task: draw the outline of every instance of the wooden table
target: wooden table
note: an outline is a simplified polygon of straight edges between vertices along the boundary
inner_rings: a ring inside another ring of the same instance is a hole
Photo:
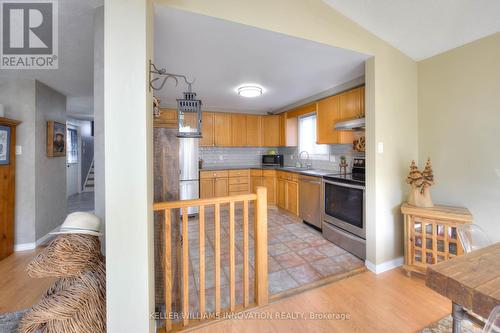
[[[486,319],[495,306],[500,305],[500,242],[490,246],[435,265],[429,266],[427,270],[426,281],[426,285],[449,299],[453,302],[452,312],[453,320],[453,332],[460,332],[461,321],[465,315],[464,308]]]

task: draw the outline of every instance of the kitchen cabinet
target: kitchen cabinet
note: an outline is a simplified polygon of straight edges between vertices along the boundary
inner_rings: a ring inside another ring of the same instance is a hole
[[[214,113],[212,112],[202,112],[202,137],[199,142],[199,145],[205,147],[211,147],[215,145],[214,130]]]
[[[251,169],[250,172],[250,185],[251,193],[256,193],[256,190],[258,186],[262,186],[263,183],[262,170],[255,169]]]
[[[317,114],[317,131],[316,135],[318,144],[352,144],[355,134],[351,131],[337,131],[334,127],[337,122],[364,116],[364,96],[365,90],[363,86],[318,101]]]
[[[298,216],[299,198],[299,190],[298,183],[293,181],[287,181],[286,184],[286,209],[293,214]]]
[[[231,113],[226,113],[214,112],[214,130],[215,146],[231,146],[232,142],[231,131]]]
[[[231,146],[242,147],[247,145],[247,116],[243,114],[231,114]]]
[[[319,101],[318,103],[316,119],[316,142],[319,144],[339,144],[339,131],[334,130],[334,124],[340,120],[339,100],[339,96],[332,96]]]
[[[267,191],[267,194],[268,204],[276,205],[276,171],[274,170],[262,170],[263,177],[262,178],[262,186],[266,187]]]
[[[211,178],[207,179],[200,179],[200,198],[210,198],[214,197],[214,180]]]
[[[155,128],[177,128],[178,126],[178,119],[177,110],[175,109],[169,109],[163,108],[161,109],[160,110],[160,115],[157,117],[155,117],[153,123]]]
[[[261,139],[261,120],[262,116],[254,115],[246,115],[246,145],[252,147],[257,147],[262,146]]]
[[[229,190],[228,178],[215,178],[214,181],[214,197],[221,197],[228,196],[228,188]]]
[[[288,118],[288,113],[283,113],[279,115],[280,119],[280,134],[279,147],[296,147],[298,144],[298,117]]]
[[[280,119],[279,115],[270,115],[266,116],[262,116],[262,146],[267,147],[278,147],[280,144]]]
[[[343,93],[339,95],[339,103],[340,121],[354,118],[362,116],[361,97],[361,88],[356,88]],[[348,144],[353,142],[354,138],[354,133],[351,131],[339,131],[339,143],[344,144]]]
[[[250,170],[246,169],[239,170],[229,170],[228,175],[229,173],[229,195],[235,195],[246,194],[250,192]]]
[[[286,209],[286,180],[279,178],[276,181],[277,186],[276,184],[277,202],[277,206],[283,209]]]
[[[277,198],[277,206],[283,209],[288,211],[293,214],[298,216],[299,197],[298,175],[294,173],[278,171],[277,176],[276,186]]]

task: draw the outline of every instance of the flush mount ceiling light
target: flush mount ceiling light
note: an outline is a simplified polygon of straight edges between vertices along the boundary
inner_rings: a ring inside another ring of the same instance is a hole
[[[263,88],[261,86],[253,84],[249,84],[247,85],[242,85],[237,88],[237,92],[239,96],[251,98],[260,96],[263,92]]]

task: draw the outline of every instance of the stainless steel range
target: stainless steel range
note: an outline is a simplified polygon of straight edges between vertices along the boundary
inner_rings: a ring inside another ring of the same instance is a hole
[[[365,158],[354,158],[353,164],[352,173],[342,174],[331,174],[323,176],[322,187],[322,205],[321,209],[323,225],[322,231],[325,238],[355,255],[363,259],[366,259],[366,236],[365,213]]]

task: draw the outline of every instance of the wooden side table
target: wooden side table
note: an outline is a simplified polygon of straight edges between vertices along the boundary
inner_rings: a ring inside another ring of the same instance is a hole
[[[403,267],[409,276],[414,272],[425,274],[428,265],[430,265],[448,260],[463,253],[463,249],[458,236],[457,227],[458,225],[472,222],[473,218],[470,212],[465,208],[445,206],[437,206],[430,208],[422,208],[413,206],[405,202],[401,207],[401,211],[404,216],[404,263]]]

